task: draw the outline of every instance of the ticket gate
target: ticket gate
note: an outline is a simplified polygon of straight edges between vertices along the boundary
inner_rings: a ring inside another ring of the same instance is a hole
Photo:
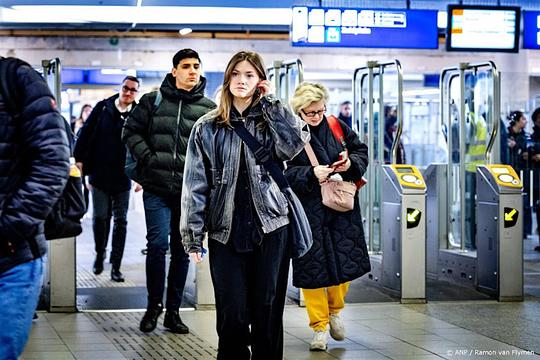
[[[523,243],[522,239],[523,229],[522,213],[523,209],[522,190],[522,183],[513,168],[507,165],[486,165],[477,167],[477,253],[478,289],[494,296],[500,301],[523,301]]]
[[[425,303],[426,299],[426,195],[426,185],[422,176],[418,169],[412,165],[383,165],[382,202],[381,212],[382,246],[383,252],[381,282],[383,286],[400,293],[401,303]]]
[[[42,296],[42,305],[50,312],[76,312],[76,246],[75,237],[59,239],[48,242],[48,255],[47,268],[44,274],[44,278]],[[42,60],[42,74],[48,85],[55,97],[58,109],[61,109],[61,63],[59,59]]]

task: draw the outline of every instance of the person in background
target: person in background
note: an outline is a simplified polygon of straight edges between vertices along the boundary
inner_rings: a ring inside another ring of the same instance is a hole
[[[508,116],[509,125],[508,130],[509,166],[511,165],[523,181],[524,197],[523,210],[523,223],[524,237],[532,233],[532,225],[531,210],[529,198],[530,187],[529,164],[529,155],[527,147],[527,143],[528,135],[525,130],[527,123],[527,119],[522,111],[512,111]]]
[[[540,160],[540,108],[536,108],[530,117],[533,122],[533,132],[530,138],[530,146],[528,150],[530,158],[530,166],[533,172],[533,190],[534,210],[536,213],[537,225],[536,234],[540,234]],[[540,252],[540,244],[534,248],[534,250]],[[540,242],[540,235],[539,236],[539,244]]]
[[[58,111],[52,94],[43,78],[29,65],[21,61],[13,76],[18,93],[16,97],[22,99],[22,109],[20,118],[14,118],[7,108],[8,100],[0,94],[0,147],[0,235],[0,328],[0,359],[15,360],[21,355],[26,344],[40,293],[47,245],[44,234],[45,219],[61,195],[69,176],[70,152],[66,130],[67,124]],[[0,61],[12,61],[7,59],[0,58]]]
[[[129,204],[131,182],[124,172],[126,156],[126,149],[121,140],[121,134],[124,123],[136,104],[135,100],[139,87],[139,80],[132,76],[126,76],[122,82],[119,93],[97,103],[94,109],[81,129],[75,147],[74,154],[78,167],[88,175],[92,193],[93,207],[93,228],[96,256],[93,267],[94,274],[99,275],[104,271],[104,262],[109,235],[111,218],[114,217],[114,222],[112,236],[112,248],[110,259],[112,265],[110,279],[116,282],[124,282],[124,277],[120,270],[127,233],[127,215]]]
[[[79,131],[82,127],[86,121],[91,112],[92,112],[93,108],[90,104],[84,104],[81,109],[80,115],[75,121],[73,124],[73,133],[77,135]]]
[[[313,245],[306,255],[293,261],[293,285],[302,289],[309,318],[309,325],[314,332],[310,347],[312,351],[326,351],[328,338],[327,328],[330,327],[330,334],[333,339],[340,341],[345,340],[345,330],[343,321],[339,315],[345,304],[345,298],[351,281],[369,272],[370,264],[360,211],[358,197],[355,196],[354,210],[345,212],[338,212],[323,205],[320,185],[331,176],[339,175],[343,180],[355,182],[361,178],[368,166],[368,148],[344,122],[339,121],[345,137],[346,147],[339,143],[333,135],[325,114],[328,97],[328,91],[322,84],[302,83],[296,89],[291,102],[292,109],[309,126],[311,134],[310,145],[320,165],[313,166],[305,150],[288,163],[285,174],[292,189],[298,196],[305,210],[311,226],[313,237]]]
[[[348,101],[348,100],[341,103],[339,109],[339,117],[338,115],[339,120],[343,121],[349,128],[352,128],[352,105],[351,101]]]
[[[93,108],[90,104],[84,104],[81,109],[79,118],[78,118],[72,123],[73,127],[72,128],[75,135],[78,136],[80,130],[83,126],[91,112]],[[86,174],[83,173],[84,185],[83,194],[84,192],[84,198],[86,206],[86,210],[88,210],[89,202],[89,185],[86,184]]]
[[[169,246],[169,234],[171,255],[167,280],[166,311],[164,326],[172,332],[182,334],[188,333],[189,329],[182,321],[179,315],[189,264],[189,256],[184,252],[179,230],[180,214],[180,202],[187,144],[192,127],[197,119],[215,107],[214,103],[203,95],[207,81],[201,74],[201,61],[198,53],[191,49],[182,49],[175,54],[172,60],[172,70],[164,79],[159,90],[144,95],[125,124],[122,139],[136,160],[141,174],[139,182],[143,189],[143,198],[147,231],[146,280],[148,295],[147,310],[140,323],[140,330],[144,332],[152,332],[157,325],[157,321],[163,310],[163,297],[166,275],[166,253]],[[163,99],[156,105],[158,93]]]
[[[384,110],[385,112],[385,122],[384,145],[384,159],[386,164],[391,163],[392,159],[392,145],[394,141],[394,134],[397,129],[396,122],[397,124],[397,110],[395,107],[385,106]],[[406,163],[404,147],[401,139],[397,145],[397,153],[396,164],[404,164]]]
[[[189,139],[182,196],[182,212],[180,228],[185,249],[199,263],[204,255],[203,241],[207,231],[210,267],[216,302],[218,345],[218,359],[283,359],[283,330],[282,321],[285,299],[289,264],[288,241],[288,201],[268,171],[258,160],[236,132],[235,127],[244,127],[270,154],[274,161],[282,162],[296,156],[310,137],[304,124],[289,112],[272,94],[271,84],[267,79],[263,62],[259,54],[248,51],[241,51],[233,56],[226,67],[219,108],[198,120]]]

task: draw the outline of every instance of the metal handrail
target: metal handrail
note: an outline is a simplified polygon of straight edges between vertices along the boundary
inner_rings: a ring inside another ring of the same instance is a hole
[[[56,102],[57,107],[60,112],[61,106],[61,92],[62,88],[61,75],[61,63],[59,58],[53,58],[55,59],[42,60],[42,65],[44,72],[44,77],[47,83],[47,75],[55,74],[54,81],[54,94]]]

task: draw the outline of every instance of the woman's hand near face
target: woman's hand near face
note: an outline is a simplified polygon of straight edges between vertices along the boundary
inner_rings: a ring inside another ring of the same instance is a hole
[[[262,96],[274,93],[274,91],[272,83],[268,80],[262,80],[257,84],[257,88],[259,89],[261,96]]]
[[[326,181],[329,175],[335,170],[327,165],[318,165],[313,168],[314,174],[320,183]]]

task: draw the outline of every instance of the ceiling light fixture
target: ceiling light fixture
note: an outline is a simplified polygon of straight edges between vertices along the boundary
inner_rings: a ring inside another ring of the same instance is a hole
[[[179,34],[183,36],[190,34],[192,32],[192,28],[185,27],[187,28],[183,28],[179,30]]]

